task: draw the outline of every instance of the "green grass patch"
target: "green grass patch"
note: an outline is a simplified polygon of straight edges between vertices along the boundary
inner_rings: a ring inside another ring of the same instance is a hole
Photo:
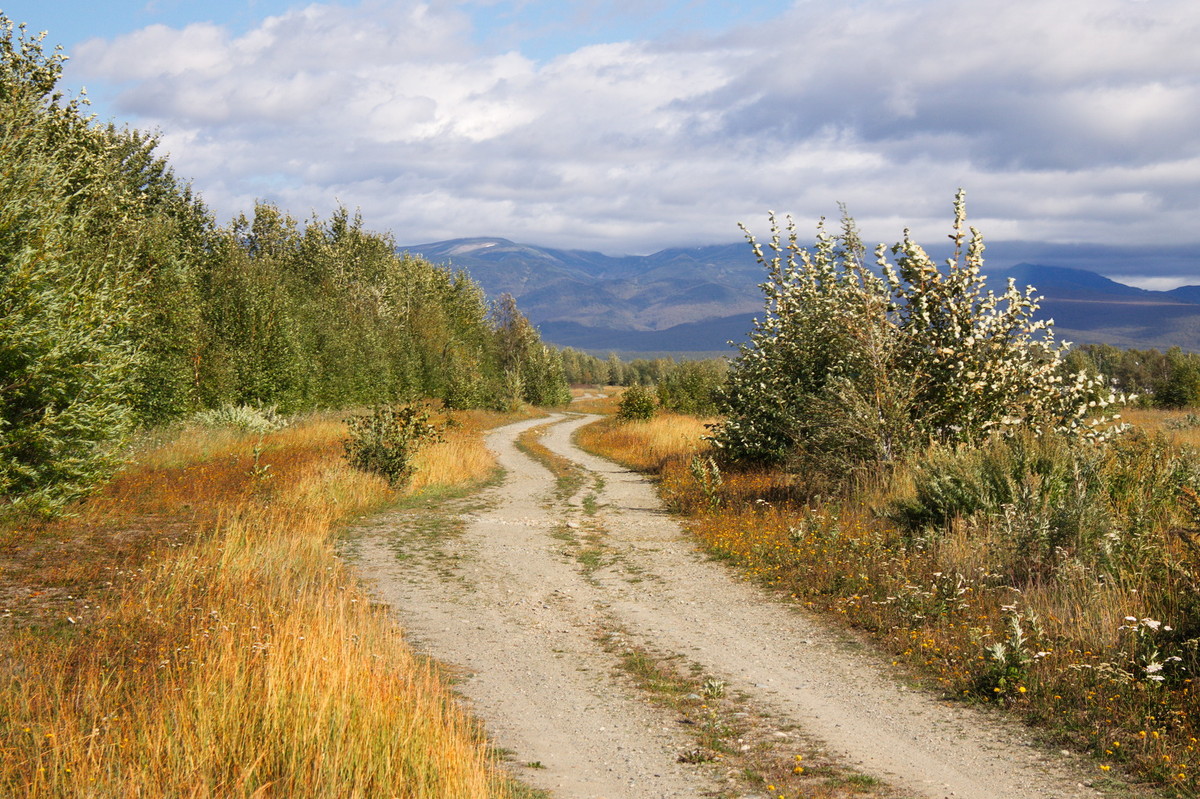
[[[576,463],[548,449],[541,441],[549,425],[543,425],[526,431],[520,434],[516,441],[518,449],[545,467],[553,474],[556,484],[556,495],[564,501],[575,495],[586,481],[586,471]]]
[[[676,714],[676,722],[689,732],[695,744],[678,753],[678,761],[685,764],[716,767],[724,774],[737,776],[717,794],[723,797],[743,797],[747,788],[760,789],[770,784],[773,795],[831,798],[862,797],[865,791],[876,797],[896,797],[900,795],[876,778],[853,771],[830,758],[819,745],[803,737],[792,727],[781,728],[768,714],[757,711],[743,693],[727,691],[725,682],[680,655],[668,656],[630,641],[624,632],[609,632],[600,639],[605,648],[618,655],[621,669],[652,702]]]

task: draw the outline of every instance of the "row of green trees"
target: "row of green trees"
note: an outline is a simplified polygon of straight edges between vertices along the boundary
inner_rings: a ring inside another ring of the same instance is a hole
[[[1066,360],[1072,368],[1108,376],[1123,391],[1136,396],[1140,405],[1172,409],[1200,406],[1200,355],[1184,351],[1176,346],[1163,352],[1156,349],[1122,349],[1106,344],[1092,344],[1073,349]]]
[[[94,126],[83,117],[78,101],[66,101],[55,91],[63,59],[62,53],[44,54],[39,41],[0,16],[0,338],[0,493],[11,503],[45,508],[82,490],[114,462],[118,443],[135,423],[137,386],[144,382],[139,346],[146,339],[144,298],[161,274],[169,271],[179,250],[187,246],[186,231],[175,215],[189,199],[184,191],[162,192],[170,180],[147,155],[153,142],[139,134]]]
[[[226,405],[276,406],[284,412],[385,403],[421,397],[441,398],[449,407],[510,407],[518,403],[557,404],[570,399],[559,353],[546,346],[509,297],[490,305],[477,283],[420,259],[398,254],[391,236],[367,231],[360,218],[341,208],[328,219],[300,223],[268,203],[222,227],[186,183],[176,177],[151,134],[95,124],[79,99],[67,99],[56,89],[66,57],[0,15],[0,511],[53,512],[97,483],[114,465],[131,430]]]
[[[451,408],[510,408],[521,402],[557,404],[570,400],[558,353],[546,346],[509,296],[490,305],[479,286],[462,273],[451,273],[422,259],[397,254],[391,236],[365,231],[361,219],[340,208],[328,221],[314,219],[302,226],[272,206],[259,204],[252,218],[239,217],[228,229],[217,231],[218,255],[194,284],[199,306],[205,310],[191,359],[198,374],[195,395],[187,398],[192,405],[275,404],[286,410],[364,405],[423,397],[441,398]]]
[[[605,359],[566,347],[562,352],[565,373],[570,383],[581,384],[627,386],[654,386],[655,406],[676,412],[708,416],[718,412],[717,398],[728,371],[728,361],[722,358],[677,361],[672,358],[636,359],[626,362],[613,352]]]
[[[624,386],[656,384],[677,365],[673,358],[638,358],[626,361],[613,352],[603,359],[585,352],[568,347],[562,350],[562,355],[565,373],[569,382],[575,384]]]

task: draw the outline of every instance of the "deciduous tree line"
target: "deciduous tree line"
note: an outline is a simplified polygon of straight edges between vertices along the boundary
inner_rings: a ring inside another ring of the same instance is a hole
[[[1106,344],[1092,344],[1073,349],[1066,360],[1075,368],[1110,377],[1121,390],[1136,395],[1139,405],[1173,409],[1200,405],[1200,355],[1193,352],[1184,352],[1178,345],[1163,352],[1156,349],[1122,349]]]
[[[47,52],[41,40],[0,15],[0,511],[55,512],[110,472],[131,430],[226,404],[274,405],[287,412],[435,397],[454,407],[554,404],[570,399],[559,354],[546,346],[509,297],[491,305],[473,281],[397,251],[391,236],[367,231],[360,217],[340,208],[328,220],[313,218],[302,224],[268,203],[222,227],[157,149],[156,136],[93,122],[81,100],[65,98],[57,88],[65,59],[60,50]]]

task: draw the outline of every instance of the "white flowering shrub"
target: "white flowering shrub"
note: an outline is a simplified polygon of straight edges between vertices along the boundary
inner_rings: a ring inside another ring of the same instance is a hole
[[[228,404],[218,408],[199,411],[192,416],[192,421],[202,426],[216,428],[227,427],[250,433],[263,434],[273,432],[289,425],[289,418],[278,413],[275,405],[260,407],[245,405],[236,405]]]
[[[821,222],[813,250],[802,248],[792,219],[783,228],[771,214],[770,258],[748,231],[747,237],[768,274],[765,311],[733,365],[721,400],[727,419],[717,427],[712,440],[735,460],[810,464],[827,472],[867,461],[890,461],[932,442],[976,444],[994,432],[1014,429],[1051,430],[1089,438],[1109,436],[1115,429],[1103,410],[1123,400],[1100,380],[1082,373],[1067,377],[1062,361],[1069,344],[1055,342],[1051,323],[1033,319],[1039,305],[1032,287],[1020,292],[1012,281],[1001,295],[987,289],[983,267],[983,238],[973,227],[966,233],[964,196],[960,190],[954,202],[954,256],[939,267],[909,235],[891,249],[895,264],[882,244],[875,251],[878,274],[864,265],[864,250],[852,219],[844,215],[841,233],[831,236]]]

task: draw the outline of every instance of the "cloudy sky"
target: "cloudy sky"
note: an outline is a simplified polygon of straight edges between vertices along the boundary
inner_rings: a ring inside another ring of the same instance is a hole
[[[0,0],[4,13],[64,45],[70,57],[66,86],[86,86],[100,117],[159,131],[178,173],[191,179],[222,220],[267,199],[302,217],[327,214],[337,203],[361,209],[370,227],[391,230],[402,244],[481,234],[617,254],[738,240],[737,221],[763,231],[767,209],[795,214],[805,232],[844,202],[872,241],[894,242],[908,225],[924,240],[943,240],[956,187],[965,187],[972,219],[990,241],[1021,241],[1076,255],[1098,245],[1127,256],[1118,271],[1167,284],[1200,281],[1200,185],[1200,8],[1195,0],[600,0],[374,0],[298,3],[281,0],[19,0]]]

